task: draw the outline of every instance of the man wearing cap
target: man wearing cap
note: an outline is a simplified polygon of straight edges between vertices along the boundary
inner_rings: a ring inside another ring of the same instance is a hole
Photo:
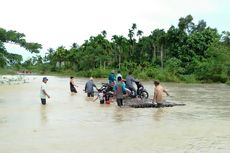
[[[47,87],[46,82],[47,84],[48,78],[47,77],[43,77],[42,82],[40,93],[41,102],[44,106],[46,103],[46,95],[49,99],[50,97],[47,92]]]

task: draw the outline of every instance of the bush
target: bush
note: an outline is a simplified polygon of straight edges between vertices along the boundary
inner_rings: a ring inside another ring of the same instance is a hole
[[[230,86],[230,81],[229,79],[226,83],[226,84]]]
[[[100,69],[95,69],[93,70],[91,75],[94,77],[99,78],[104,78],[108,77],[108,76],[111,71],[111,70],[102,69],[98,68]]]
[[[135,78],[146,80],[150,79],[149,78],[146,73],[145,71],[140,71],[142,72],[136,73]]]
[[[179,79],[184,82],[189,83],[196,83],[197,81],[197,79],[195,75],[180,75]]]
[[[16,74],[15,70],[10,68],[0,68],[0,74],[8,74],[12,75]]]

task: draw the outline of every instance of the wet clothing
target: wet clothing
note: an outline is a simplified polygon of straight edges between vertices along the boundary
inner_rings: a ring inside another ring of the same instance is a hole
[[[115,101],[117,101],[117,105],[120,107],[123,106],[123,99],[120,99],[120,98]]]
[[[123,98],[123,95],[126,91],[126,87],[124,83],[125,82],[119,82],[114,85],[114,90],[117,98]]]
[[[105,93],[105,100],[107,104],[110,104],[110,96],[111,98],[113,94],[109,91],[108,91],[106,92]]]
[[[116,79],[116,77],[114,73],[110,73],[108,78],[109,82],[109,84],[113,83]]]
[[[126,78],[126,85],[129,90],[130,88],[130,90],[135,92],[136,95],[136,90],[133,85],[134,84],[132,83],[137,81],[132,77],[134,76],[128,75]]]
[[[41,103],[44,105],[46,105],[46,99],[41,99]]]
[[[42,82],[40,90],[40,98],[42,99],[46,99],[46,95],[45,95],[44,91],[47,91],[47,87],[46,83]]]
[[[100,103],[100,104],[104,104],[104,96],[103,92],[99,92],[97,96],[98,96]]]
[[[114,90],[116,95],[117,105],[121,107],[123,104],[123,94],[126,92],[125,85],[124,83],[120,81],[121,82],[117,82],[114,87]]]
[[[90,93],[87,93],[87,96],[90,97],[94,97],[94,92]]]
[[[98,93],[98,96],[99,100],[104,100],[104,94],[101,92],[102,93]]]
[[[75,88],[73,83],[70,81],[70,91],[76,93],[77,93],[77,92],[76,88]]]
[[[105,95],[105,100],[108,101],[109,101],[110,97],[112,97],[112,93],[110,92],[106,92]]]
[[[86,92],[88,97],[94,97],[94,92],[93,87],[97,88],[96,87],[96,86],[93,81],[94,80],[90,80],[86,82],[88,83],[85,84],[85,92]]]
[[[100,100],[100,104],[104,104],[104,100]]]
[[[47,87],[46,83],[42,82],[40,90],[40,94],[41,102],[43,105],[46,105],[46,96],[44,92],[45,91],[46,92],[47,91]]]

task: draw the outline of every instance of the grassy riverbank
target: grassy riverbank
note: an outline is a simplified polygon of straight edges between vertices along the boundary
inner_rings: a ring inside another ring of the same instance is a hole
[[[202,81],[197,80],[195,76],[192,75],[188,76],[179,76],[175,75],[163,70],[157,69],[149,69],[149,68],[145,70],[141,70],[137,69],[133,71],[133,76],[138,79],[141,80],[153,80],[157,79],[166,82],[179,82],[194,83],[198,83]],[[97,69],[86,71],[79,71],[77,72],[69,70],[60,69],[55,71],[51,71],[42,69],[38,69],[35,68],[31,69],[27,69],[27,70],[32,72],[32,74],[44,75],[61,76],[65,76],[86,77],[103,78],[107,78],[112,69]],[[25,69],[17,70],[13,68],[9,68],[7,69],[0,69],[0,74],[10,74],[12,75],[17,74],[18,71],[22,71]],[[124,77],[128,74],[128,70],[121,70],[121,72]]]
[[[12,69],[6,69],[0,68],[0,75],[2,75],[7,74],[12,75],[16,74],[16,70]]]
[[[190,83],[214,83],[214,81],[208,80],[198,80],[196,76],[194,75],[177,75],[172,73],[165,70],[154,68],[138,69],[133,70],[133,76],[138,79],[141,80],[156,80],[154,79],[160,80],[164,82],[176,82],[181,83],[179,82]],[[110,73],[112,69],[101,69],[101,68],[85,71],[76,71],[60,69],[59,70],[51,71],[49,69],[39,68],[29,68],[31,69],[26,69],[27,70],[32,72],[32,74],[43,75],[59,76],[63,76],[70,77],[68,76],[83,77],[91,77],[91,76],[95,78],[107,78]],[[17,74],[18,70],[20,72],[24,70],[26,70],[24,69],[20,69],[20,70],[12,68],[3,69],[0,69],[0,74],[8,74],[12,75]],[[124,77],[127,76],[129,70],[123,70],[125,69],[121,70],[121,73]],[[220,82],[230,85],[230,80],[229,80],[225,82]]]

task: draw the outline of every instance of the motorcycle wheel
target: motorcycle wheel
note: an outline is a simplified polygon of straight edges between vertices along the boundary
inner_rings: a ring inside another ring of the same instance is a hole
[[[144,91],[140,93],[140,98],[143,99],[147,99],[149,96],[148,92],[146,91]]]
[[[135,98],[136,96],[135,97],[135,92],[133,91],[131,91],[130,96],[131,98]]]

